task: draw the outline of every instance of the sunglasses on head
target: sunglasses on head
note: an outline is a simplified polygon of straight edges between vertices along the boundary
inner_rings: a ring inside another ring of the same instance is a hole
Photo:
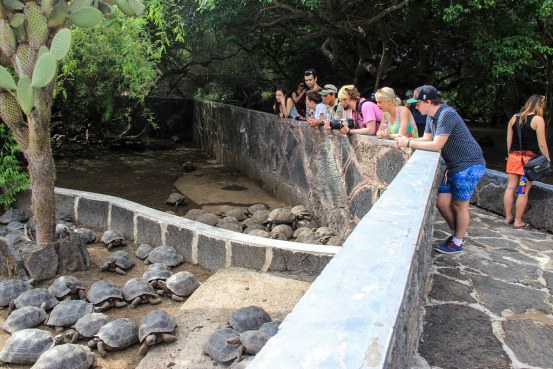
[[[313,75],[314,73],[313,71],[309,70],[308,70],[304,72],[305,77],[306,76]]]

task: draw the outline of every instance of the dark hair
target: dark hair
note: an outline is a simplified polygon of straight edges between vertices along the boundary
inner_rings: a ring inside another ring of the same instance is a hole
[[[314,78],[317,77],[317,73],[315,69],[313,68],[308,68],[310,69],[306,69],[304,73],[304,76],[313,75]]]
[[[307,98],[316,103],[316,104],[320,104],[323,100],[322,101],[322,97],[318,92],[310,91],[307,94]]]

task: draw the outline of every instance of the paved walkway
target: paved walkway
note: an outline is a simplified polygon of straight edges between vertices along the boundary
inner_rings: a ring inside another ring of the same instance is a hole
[[[453,255],[434,254],[430,286],[426,296],[426,311],[424,331],[420,344],[419,352],[433,368],[454,369],[491,368],[495,369],[512,368],[553,368],[553,235],[536,230],[516,229],[503,223],[503,218],[472,206],[471,211],[472,218],[464,253]],[[449,230],[443,219],[437,222],[434,234],[435,244],[447,237]]]

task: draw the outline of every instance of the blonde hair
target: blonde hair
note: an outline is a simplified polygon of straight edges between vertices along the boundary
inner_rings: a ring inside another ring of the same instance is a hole
[[[360,98],[360,94],[359,92],[354,85],[345,85],[340,88],[340,89],[338,93],[338,99],[344,99],[349,98],[355,100],[359,100]]]
[[[545,108],[545,96],[536,94],[533,94],[527,101],[521,110],[520,117],[520,124],[522,125],[526,123],[526,119],[528,115],[532,112],[539,116],[543,117]]]
[[[380,98],[384,100],[391,100],[393,101],[395,105],[401,105],[401,99],[397,96],[392,88],[388,87],[384,87],[376,91],[375,96]]]

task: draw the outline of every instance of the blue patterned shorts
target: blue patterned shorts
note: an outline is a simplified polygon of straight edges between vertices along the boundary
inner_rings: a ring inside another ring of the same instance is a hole
[[[464,201],[470,200],[477,184],[483,175],[486,169],[484,165],[474,165],[460,172],[447,176],[447,180],[444,180],[439,188],[438,193],[452,193],[454,199]]]

